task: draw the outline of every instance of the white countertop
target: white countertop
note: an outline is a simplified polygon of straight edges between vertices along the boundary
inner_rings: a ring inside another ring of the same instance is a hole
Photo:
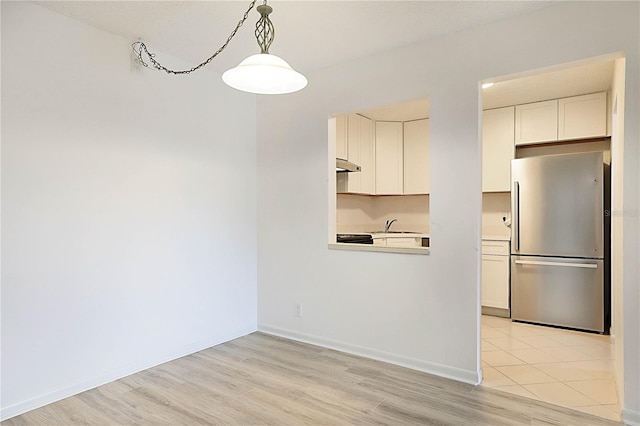
[[[382,252],[389,253],[429,255],[430,251],[428,247],[400,247],[380,245],[364,244],[357,244],[331,243],[327,245],[329,249],[337,250],[354,251]]]
[[[380,238],[429,238],[429,234],[418,233],[410,232],[392,232],[388,233],[382,232],[375,232],[371,233],[373,239]]]
[[[510,236],[488,235],[482,235],[482,240],[495,241],[510,241]]]

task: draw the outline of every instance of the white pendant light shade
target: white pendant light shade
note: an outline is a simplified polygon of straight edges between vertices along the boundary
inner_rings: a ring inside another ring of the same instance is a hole
[[[222,76],[223,81],[228,85],[236,89],[247,92],[259,94],[284,94],[298,91],[307,86],[307,79],[301,74],[292,69],[288,63],[277,56],[266,53],[259,53],[251,56],[242,61],[237,67],[227,70]]]

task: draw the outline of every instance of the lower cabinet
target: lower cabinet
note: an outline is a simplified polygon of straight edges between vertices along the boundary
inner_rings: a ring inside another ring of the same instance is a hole
[[[510,269],[509,242],[505,241],[483,240],[482,245],[482,306],[485,307],[509,310],[510,304]]]
[[[374,245],[378,245],[392,247],[423,247],[423,235],[418,235],[420,236],[402,237],[395,236],[391,237],[384,237],[374,236],[373,241]]]
[[[403,237],[399,238],[396,237],[392,238],[387,238],[386,246],[405,247],[421,247],[421,238],[409,237]]]

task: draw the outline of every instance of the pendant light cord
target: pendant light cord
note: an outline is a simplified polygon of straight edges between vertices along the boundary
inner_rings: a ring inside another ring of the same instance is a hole
[[[180,70],[176,71],[168,68],[159,63],[155,58],[156,54],[149,52],[144,42],[140,41],[134,42],[132,45],[133,50],[136,55],[139,62],[147,68],[152,67],[158,70],[162,70],[169,74],[179,75],[184,74],[188,74],[208,64],[225,49],[231,40],[233,39],[237,32],[244,23],[248,17],[249,12],[253,9],[257,0],[252,0],[248,8],[243,16],[225,42],[215,53],[200,64],[188,70]],[[145,62],[143,58],[143,53],[147,56],[149,63]],[[264,2],[266,5],[266,0]]]

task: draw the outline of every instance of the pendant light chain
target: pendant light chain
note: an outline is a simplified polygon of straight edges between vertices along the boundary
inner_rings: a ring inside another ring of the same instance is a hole
[[[132,45],[133,50],[137,56],[137,58],[142,65],[148,68],[152,66],[156,69],[164,71],[167,73],[176,75],[183,74],[188,74],[208,64],[226,48],[229,43],[234,37],[239,29],[244,23],[248,17],[249,12],[253,9],[257,0],[252,0],[248,8],[243,16],[225,42],[215,53],[202,63],[190,69],[177,71],[169,69],[155,60],[155,54],[150,52],[145,44],[141,41],[134,42]],[[267,50],[273,39],[273,26],[267,17],[271,10],[269,12],[265,15],[261,14],[262,16],[259,22],[266,16],[271,28],[271,38],[266,46]],[[147,56],[150,63],[145,62],[143,59],[143,53]],[[260,6],[257,8],[266,7],[270,9],[272,8],[266,5],[266,1],[264,1],[264,6]],[[261,48],[264,48],[261,43]],[[256,30],[256,37],[257,35],[257,28]]]

